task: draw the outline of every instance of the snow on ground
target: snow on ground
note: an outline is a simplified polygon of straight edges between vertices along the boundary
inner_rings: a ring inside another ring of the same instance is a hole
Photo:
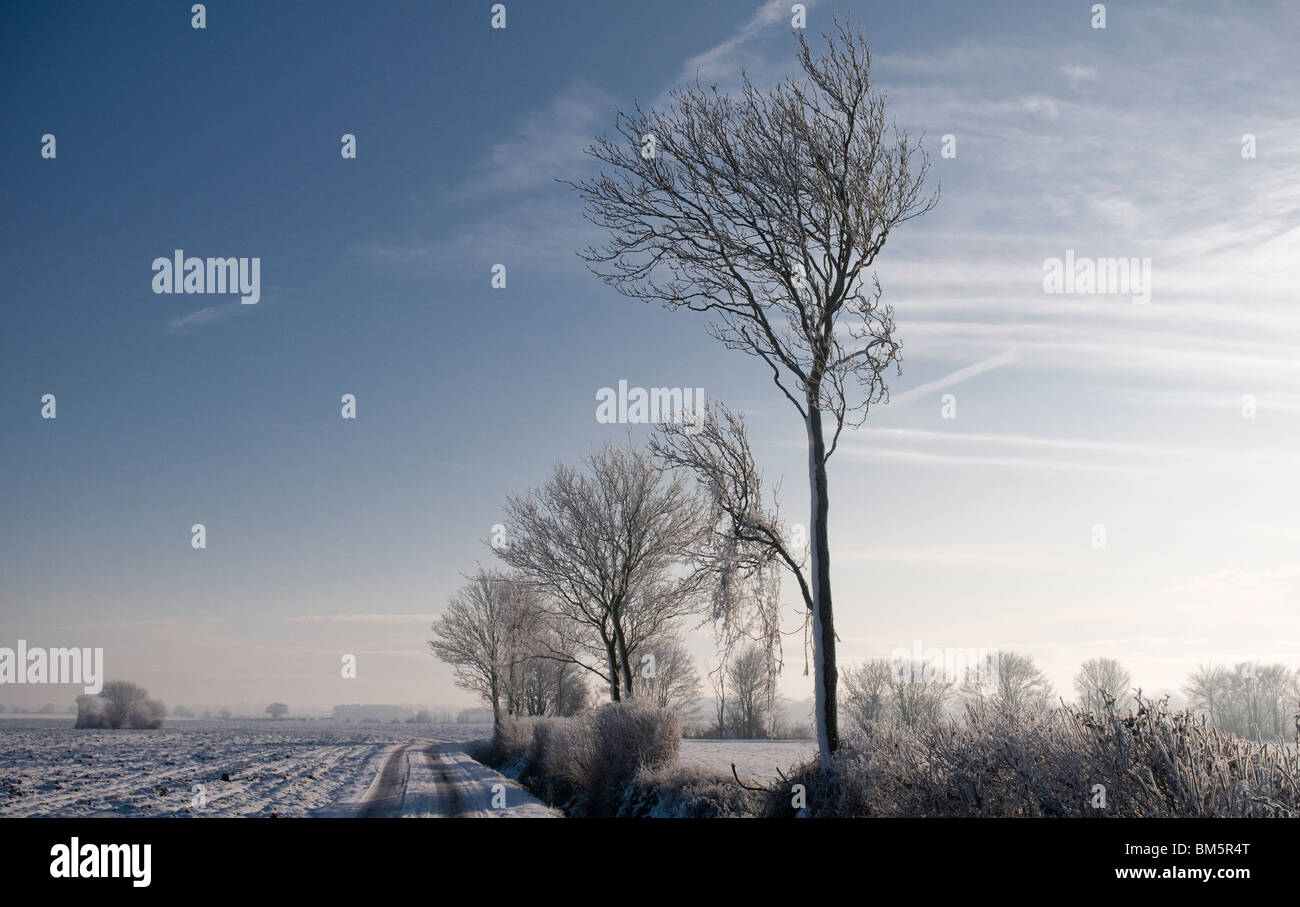
[[[400,746],[419,740],[421,751],[430,744],[465,741],[490,735],[489,727],[465,725],[401,725],[357,724],[331,721],[255,720],[201,721],[170,720],[161,730],[76,730],[71,719],[0,719],[0,817],[35,816],[269,816],[354,815],[388,757]]]
[[[788,776],[791,768],[816,756],[817,744],[815,740],[747,740],[683,739],[679,755],[679,765],[692,766],[730,776],[733,761],[742,778],[747,776],[762,782],[779,781],[778,769]]]
[[[364,798],[359,814],[366,817],[510,818],[548,818],[560,815],[559,811],[551,809],[516,783],[472,759],[458,743],[424,744],[401,745],[391,753]]]
[[[366,724],[318,720],[171,720],[160,730],[76,730],[71,718],[0,718],[0,817],[179,816],[409,816],[542,817],[556,814],[513,782],[470,759],[459,744],[490,736],[491,726]],[[728,776],[734,761],[741,774],[766,783],[816,754],[815,741],[727,740],[686,739],[682,741],[679,763]],[[505,795],[505,808],[492,801],[494,793]]]

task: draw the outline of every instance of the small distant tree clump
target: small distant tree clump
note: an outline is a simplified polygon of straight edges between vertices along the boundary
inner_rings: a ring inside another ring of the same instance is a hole
[[[283,717],[289,713],[289,708],[286,703],[276,702],[271,704],[267,707],[266,712],[272,719],[278,719]]]
[[[968,700],[975,703],[987,702],[999,708],[1009,711],[1045,712],[1051,708],[1054,695],[1052,685],[1047,677],[1036,665],[1031,656],[1009,651],[1001,652],[992,666],[991,691],[986,688],[991,684],[968,682],[964,685]]]
[[[768,654],[764,647],[752,643],[726,666],[726,679],[731,691],[731,724],[728,732],[738,739],[756,739],[774,736],[770,733],[772,678],[767,669]]]
[[[84,694],[77,698],[77,715],[75,728],[133,729],[156,729],[162,727],[167,713],[166,707],[159,701],[149,698],[147,690],[135,684],[124,681],[112,681],[105,684],[99,695]]]
[[[873,659],[845,671],[842,677],[844,694],[841,704],[850,724],[864,730],[868,730],[873,722],[885,720],[889,716],[891,685],[891,665],[886,659]]]
[[[1073,681],[1080,708],[1088,712],[1100,714],[1104,711],[1107,701],[1114,702],[1121,708],[1126,707],[1132,680],[1130,674],[1117,660],[1109,658],[1095,658],[1084,661]]]

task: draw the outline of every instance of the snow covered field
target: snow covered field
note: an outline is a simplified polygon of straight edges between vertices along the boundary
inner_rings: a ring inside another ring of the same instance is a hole
[[[816,740],[733,740],[683,739],[678,762],[730,776],[733,761],[742,778],[746,775],[763,783],[779,780],[778,769],[788,775],[791,767],[814,757],[817,752]]]
[[[171,719],[162,730],[76,730],[71,718],[29,717],[0,719],[0,817],[53,816],[279,816],[426,815],[541,816],[553,813],[508,781],[505,811],[490,804],[491,785],[506,780],[465,756],[454,744],[491,736],[491,726],[359,724],[330,721],[256,720],[201,721]],[[743,775],[765,782],[816,754],[814,741],[696,740],[683,740],[679,762],[729,776],[732,761]]]
[[[0,816],[270,816],[354,815],[390,754],[404,744],[458,742],[490,735],[489,727],[461,725],[390,725],[288,720],[170,721],[162,730],[74,730],[72,719],[32,718],[0,719]]]

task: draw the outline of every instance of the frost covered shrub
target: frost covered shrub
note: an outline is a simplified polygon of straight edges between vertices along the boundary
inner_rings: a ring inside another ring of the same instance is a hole
[[[495,728],[492,743],[492,762],[499,766],[519,766],[529,760],[534,737],[534,726],[549,719],[514,716],[503,716]]]
[[[82,695],[77,697],[77,710],[76,728],[141,729],[156,729],[162,727],[166,716],[166,708],[161,702],[149,698],[147,690],[127,681],[112,681],[105,684],[99,695]]]
[[[1169,713],[1166,703],[1138,698],[1134,712],[1116,710],[1112,703],[1099,714],[1058,709],[1044,714],[1014,713],[986,706],[969,708],[965,721],[910,727],[871,722],[865,731],[848,736],[825,774],[812,762],[767,796],[767,816],[794,816],[791,784],[805,784],[807,813],[816,816],[851,816],[1300,817],[1300,759],[1281,745],[1256,744],[1217,730],[1187,712]],[[1104,785],[1105,805],[1099,805],[1097,785]]]
[[[604,705],[569,718],[503,719],[497,729],[493,749],[496,765],[515,769],[518,778],[536,794],[574,815],[609,816],[617,814],[629,787],[643,767],[652,768],[672,764],[677,759],[681,738],[677,714],[645,700],[632,700]]]
[[[605,816],[617,814],[626,789],[636,778],[642,768],[654,768],[675,763],[680,749],[681,737],[679,718],[675,711],[661,708],[646,700],[633,700],[607,704],[583,714],[586,726],[566,741],[568,756],[566,768],[580,793],[585,795],[588,814]]]
[[[591,749],[589,738],[591,728],[586,714],[564,719],[554,719],[534,726],[532,770],[528,779],[549,803],[565,805],[566,809],[576,808],[583,792],[583,782],[573,767],[577,752]]]
[[[617,816],[635,818],[729,818],[752,817],[763,810],[762,793],[740,787],[733,778],[690,766],[670,766],[642,770],[620,806]]]

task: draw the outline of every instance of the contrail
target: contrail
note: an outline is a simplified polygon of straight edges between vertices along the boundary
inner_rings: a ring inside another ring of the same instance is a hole
[[[1013,362],[1018,358],[1015,348],[1004,353],[958,370],[934,381],[923,384],[892,397],[889,403],[893,406],[907,403],[915,399],[963,382],[979,375]]]

